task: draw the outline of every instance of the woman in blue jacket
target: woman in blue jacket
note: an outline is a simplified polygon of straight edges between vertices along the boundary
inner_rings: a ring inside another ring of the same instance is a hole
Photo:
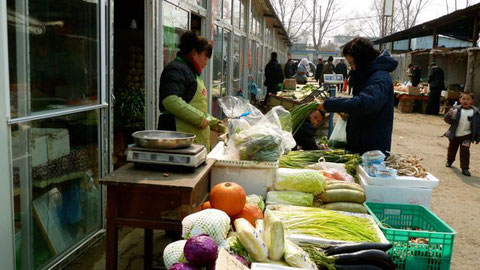
[[[390,56],[387,51],[380,52],[373,47],[373,43],[369,40],[364,38],[356,38],[345,45],[343,53],[350,65],[355,71],[354,81],[355,86],[358,90],[358,94],[351,98],[332,98],[327,100],[320,108],[328,112],[348,113],[348,118],[346,130],[347,136],[346,150],[356,153],[362,153],[373,150],[380,150],[387,155],[390,151],[393,126],[394,104],[394,97],[393,82],[390,73],[396,69],[398,62]]]

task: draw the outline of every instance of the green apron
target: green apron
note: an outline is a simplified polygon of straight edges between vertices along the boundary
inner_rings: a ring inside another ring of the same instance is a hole
[[[196,135],[194,143],[205,145],[208,151],[210,151],[210,126],[202,129],[182,120],[178,118],[175,118],[177,131],[191,133]],[[192,106],[204,113],[207,120],[211,120],[206,112],[208,108],[207,91],[204,83],[200,76],[197,76],[197,87],[196,92],[193,98],[188,104]]]

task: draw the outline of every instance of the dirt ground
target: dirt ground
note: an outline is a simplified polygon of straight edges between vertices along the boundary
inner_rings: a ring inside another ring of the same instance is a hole
[[[419,114],[404,114],[396,112],[395,117],[392,149],[393,153],[408,154],[414,154],[423,159],[424,166],[434,175],[440,179],[440,186],[433,191],[431,210],[452,227],[457,233],[454,244],[453,260],[451,269],[458,270],[468,270],[477,269],[480,263],[480,144],[472,146],[471,170],[472,177],[464,177],[460,172],[458,161],[455,162],[453,168],[446,168],[445,164],[448,141],[442,135],[448,128],[440,116],[430,116]],[[118,269],[143,269],[143,230],[124,228],[120,232]],[[86,254],[72,262],[66,269],[104,269],[104,242],[100,242],[95,248],[89,250]],[[162,232],[156,232],[154,241],[157,261],[161,260],[160,251],[169,240]]]

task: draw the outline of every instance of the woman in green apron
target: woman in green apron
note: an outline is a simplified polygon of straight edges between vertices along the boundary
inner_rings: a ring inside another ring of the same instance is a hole
[[[195,143],[206,145],[208,151],[210,151],[210,129],[219,132],[224,132],[224,128],[217,119],[207,113],[208,103],[207,91],[204,83],[200,76],[203,69],[212,55],[212,46],[209,41],[202,37],[197,36],[194,32],[188,31],[181,36],[179,51],[175,60],[169,63],[164,69],[161,76],[160,85],[160,109],[162,113],[159,118],[158,129],[163,130],[170,130],[191,133],[196,135]]]

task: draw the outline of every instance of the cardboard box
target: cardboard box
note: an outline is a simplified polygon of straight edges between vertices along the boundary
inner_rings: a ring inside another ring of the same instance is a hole
[[[221,248],[219,252],[219,254],[215,264],[215,269],[222,270],[222,269],[229,270],[249,270],[249,268],[244,265],[234,257],[228,253],[225,249]]]
[[[70,150],[69,133],[67,129],[40,128],[32,128],[32,135],[35,139],[35,137],[46,136],[47,138],[47,155],[49,161],[57,159],[69,154]]]
[[[32,137],[29,144],[26,140],[26,135],[25,131],[13,131],[12,134],[12,158],[15,160],[19,160],[23,157],[31,156],[31,166],[34,167],[48,163],[48,140],[47,136],[42,136]]]
[[[398,105],[398,110],[403,113],[412,113],[413,111],[414,105],[414,101],[412,100],[401,100]]]
[[[296,79],[285,79],[283,83],[284,87],[284,89],[291,90],[296,90]]]
[[[460,96],[461,92],[453,91],[447,91],[445,97],[447,99],[451,99],[458,100]]]
[[[406,92],[410,95],[420,95],[420,87],[416,86],[418,87],[409,86],[407,89],[408,92]]]

